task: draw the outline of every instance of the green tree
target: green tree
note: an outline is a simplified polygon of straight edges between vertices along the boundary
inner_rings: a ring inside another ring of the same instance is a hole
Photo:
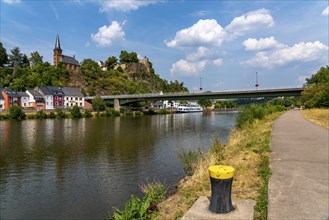
[[[202,99],[198,101],[198,103],[201,107],[205,108],[213,106],[212,105],[212,103],[210,99]]]
[[[22,62],[21,67],[26,67],[30,66],[30,62],[26,54],[24,54],[22,58]]]
[[[8,55],[5,48],[3,46],[1,41],[0,44],[0,67],[3,67],[5,63],[6,65],[8,62]]]
[[[101,69],[98,64],[98,63],[91,59],[86,59],[82,61],[81,66],[81,71],[87,81],[92,81],[98,78],[101,74]]]
[[[80,109],[76,104],[74,107],[69,110],[72,117],[74,118],[78,118],[82,117],[82,115],[80,111]]]
[[[22,64],[23,59],[23,55],[20,51],[19,47],[16,47],[11,50],[11,54],[9,55],[9,59],[11,66],[15,67],[17,66],[21,66]]]
[[[37,64],[42,64],[43,62],[43,56],[42,56],[36,51],[31,53],[30,62],[32,66],[35,66]]]
[[[139,61],[138,56],[137,58],[137,53],[133,52],[129,53],[126,51],[121,51],[120,55],[119,59],[120,57],[120,63],[138,63]]]
[[[94,110],[98,112],[100,111],[104,111],[106,108],[106,103],[100,96],[96,96],[92,101],[92,106],[93,110]]]
[[[106,61],[105,64],[108,70],[113,70],[115,66],[118,62],[117,58],[114,56],[109,57]]]
[[[12,119],[22,120],[25,119],[26,116],[21,107],[17,106],[18,105],[14,105],[10,107],[9,110],[9,117]]]
[[[329,105],[329,66],[325,66],[327,67],[321,67],[319,71],[308,79],[306,79],[306,88],[302,93],[301,99],[305,106],[310,108],[317,107],[325,106],[328,107]]]

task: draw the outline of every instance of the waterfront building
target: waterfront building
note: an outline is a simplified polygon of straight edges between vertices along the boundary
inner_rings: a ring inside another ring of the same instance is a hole
[[[35,90],[39,92],[41,95],[42,93],[45,103],[45,109],[54,109],[53,100],[54,99],[52,94],[48,89],[47,87],[36,87]]]
[[[20,106],[24,108],[27,108],[28,107],[29,99],[29,95],[25,92],[18,91],[17,93],[20,98]]]
[[[11,89],[10,89],[7,88],[2,90],[2,95],[4,99],[4,109],[7,110],[12,106],[14,105],[19,106],[21,106],[21,102],[20,97],[17,92],[16,92]]]
[[[2,94],[3,88],[0,88],[0,111],[3,111],[4,110],[5,100]]]
[[[63,87],[62,90],[65,96],[64,99],[64,104],[65,108],[70,108],[74,106],[78,106],[79,107],[84,108],[84,95],[80,92],[80,88],[67,87]]]
[[[29,98],[28,107],[38,109],[36,110],[44,109],[46,108],[45,103],[44,96],[42,94],[35,90],[27,90],[26,93],[28,94]]]

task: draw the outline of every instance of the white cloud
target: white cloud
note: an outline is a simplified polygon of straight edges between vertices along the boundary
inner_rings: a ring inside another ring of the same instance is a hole
[[[3,0],[4,3],[11,4],[17,4],[21,3],[21,0]]]
[[[192,47],[207,46],[220,46],[225,38],[226,34],[222,27],[218,24],[216,20],[212,19],[208,19],[204,20],[200,20],[192,26],[188,28],[178,31],[174,39],[166,43],[167,47],[180,48]]]
[[[245,48],[245,50],[250,51],[254,51],[265,50],[281,46],[284,46],[277,42],[273,36],[272,36],[268,38],[260,38],[259,40],[252,38],[247,39],[247,40],[242,43]]]
[[[328,6],[322,11],[322,15],[327,16],[329,16],[329,6]]]
[[[297,84],[301,86],[306,83],[306,78],[310,77],[309,76],[301,75],[302,76],[298,76],[297,81],[296,79]]]
[[[107,26],[105,25],[99,28],[98,34],[97,32],[94,36],[94,34],[91,34],[91,39],[95,42],[96,42],[98,46],[103,47],[110,46],[114,43],[112,42],[117,42],[123,40],[124,40],[125,33],[124,32],[122,29],[122,27],[117,21],[113,21],[111,25]]]
[[[225,30],[231,33],[233,38],[240,36],[248,32],[264,28],[269,28],[273,26],[274,26],[274,20],[270,13],[270,11],[266,9],[260,9],[258,10],[249,12],[233,19],[231,23],[225,28]]]
[[[221,58],[219,58],[214,60],[213,59],[213,64],[218,66],[222,65],[223,61]]]
[[[118,0],[105,0],[107,1],[101,0],[97,0],[97,1],[101,6],[101,10],[102,12],[107,11],[109,11],[113,9],[116,10],[126,12],[139,9],[141,7],[146,6],[152,4],[156,4],[164,1],[162,0],[122,0],[124,1]]]
[[[172,67],[170,71],[172,74],[176,74],[188,76],[198,76],[203,69],[204,69],[206,65],[206,61],[194,62],[190,62],[186,60],[181,59],[172,65]]]
[[[254,57],[246,61],[242,62],[243,65],[254,67],[272,68],[274,66],[278,66],[287,64],[293,62],[302,62],[317,61],[326,62],[328,59],[328,46],[325,45],[318,41],[313,42],[301,42],[290,47],[287,46],[275,49],[274,51],[270,51],[264,52],[265,51],[257,52]]]

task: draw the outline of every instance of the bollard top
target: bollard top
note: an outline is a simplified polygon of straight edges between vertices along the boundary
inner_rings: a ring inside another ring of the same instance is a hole
[[[217,165],[213,165],[215,166],[211,166],[208,168],[210,177],[217,179],[229,179],[233,177],[235,169],[233,167],[229,166]]]

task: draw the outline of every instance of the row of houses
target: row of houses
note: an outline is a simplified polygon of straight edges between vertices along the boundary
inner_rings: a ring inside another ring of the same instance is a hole
[[[80,88],[66,87],[61,87],[47,86],[45,87],[37,87],[33,90],[26,90],[25,92],[19,91],[13,91],[12,89],[6,88],[4,89],[0,88],[0,110],[8,110],[11,106],[15,105],[20,106],[24,108],[30,108],[39,110],[44,109],[69,108],[70,108],[76,105],[84,109],[85,105],[84,95],[80,92]]]

